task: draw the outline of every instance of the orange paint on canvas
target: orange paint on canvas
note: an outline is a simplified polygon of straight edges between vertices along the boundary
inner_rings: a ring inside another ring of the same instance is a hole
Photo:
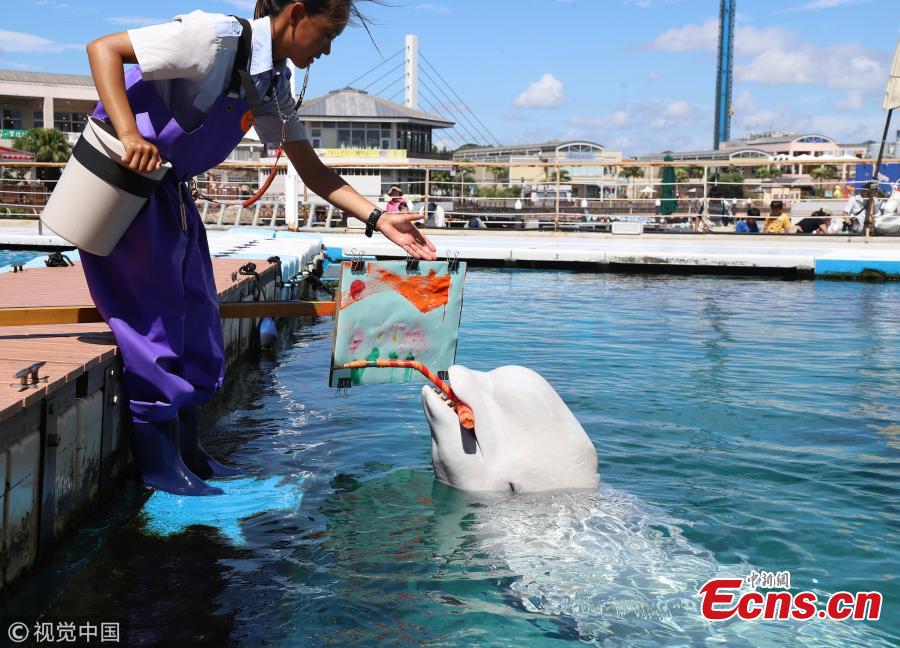
[[[451,279],[450,275],[437,276],[435,269],[430,270],[428,276],[410,276],[405,278],[378,267],[373,268],[379,277],[423,313],[427,313],[441,307],[446,306],[449,300],[449,293],[451,285]]]

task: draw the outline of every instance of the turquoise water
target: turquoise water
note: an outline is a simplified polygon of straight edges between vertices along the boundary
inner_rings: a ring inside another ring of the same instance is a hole
[[[283,494],[216,504],[211,526],[184,526],[185,519],[203,523],[206,513],[158,512],[136,486],[90,523],[6,609],[7,614],[36,608],[55,616],[100,614],[122,618],[134,643],[272,646],[400,644],[529,646],[589,642],[607,645],[895,645],[899,642],[900,504],[900,285],[723,278],[596,275],[563,272],[479,271],[468,274],[458,362],[478,371],[516,363],[536,369],[556,387],[597,446],[603,485],[598,493],[493,499],[469,498],[434,481],[418,385],[356,388],[344,399],[327,388],[331,322],[326,320],[283,337],[278,352],[238,366],[206,445],[216,455],[267,478],[258,492]],[[794,590],[882,592],[886,602],[879,622],[702,623],[695,591],[710,576],[744,576],[751,570],[790,571]],[[284,494],[300,488],[303,496],[287,507]]]
[[[41,252],[27,251],[20,251],[0,250],[0,268],[13,263],[24,263],[42,254]]]

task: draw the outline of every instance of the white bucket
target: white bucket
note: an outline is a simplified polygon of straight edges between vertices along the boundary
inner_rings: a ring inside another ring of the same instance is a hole
[[[91,117],[41,215],[43,224],[67,241],[88,252],[101,256],[109,255],[171,166],[166,162],[156,171],[146,174],[132,171],[120,163],[126,149],[116,137],[112,125]]]

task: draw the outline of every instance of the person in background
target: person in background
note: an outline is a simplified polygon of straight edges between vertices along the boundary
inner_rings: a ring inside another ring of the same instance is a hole
[[[848,198],[842,213],[842,224],[841,233],[850,234],[858,234],[863,232],[865,226],[866,212],[866,198],[859,193],[855,193]]]
[[[766,220],[764,225],[763,232],[769,234],[776,234],[793,233],[797,230],[792,224],[789,216],[783,212],[783,201],[779,200],[773,200],[770,204],[770,215]]]
[[[406,212],[409,212],[408,204],[404,196],[404,192],[397,186],[391,186],[387,194],[389,198],[387,202],[385,212],[390,213],[401,212],[401,206],[406,206]]]
[[[444,209],[433,201],[429,201],[423,205],[421,213],[425,220],[425,227],[443,228],[445,225],[445,216]]]
[[[760,210],[756,207],[748,207],[745,219],[739,220],[735,228],[735,233],[759,233],[759,229],[757,220],[760,215]]]
[[[831,211],[825,208],[813,212],[809,217],[800,220],[797,224],[796,229],[796,233],[811,234],[828,234],[831,223]]]

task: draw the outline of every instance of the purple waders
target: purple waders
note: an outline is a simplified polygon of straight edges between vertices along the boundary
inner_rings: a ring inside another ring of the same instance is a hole
[[[126,73],[127,95],[142,137],[157,146],[162,157],[173,166],[110,255],[102,258],[81,250],[82,265],[93,300],[115,335],[122,354],[125,386],[136,430],[144,424],[164,428],[177,418],[181,408],[195,408],[207,401],[222,384],[225,369],[224,346],[217,297],[205,229],[185,182],[225,160],[244,135],[242,119],[250,106],[246,100],[223,96],[214,104],[199,127],[187,133],[180,127],[150,81],[143,80],[138,66]],[[190,494],[191,487],[172,489],[156,480],[155,487]],[[101,103],[93,115],[100,119],[108,118]],[[140,454],[140,439],[136,439],[136,454]],[[147,470],[141,466],[147,484]]]

